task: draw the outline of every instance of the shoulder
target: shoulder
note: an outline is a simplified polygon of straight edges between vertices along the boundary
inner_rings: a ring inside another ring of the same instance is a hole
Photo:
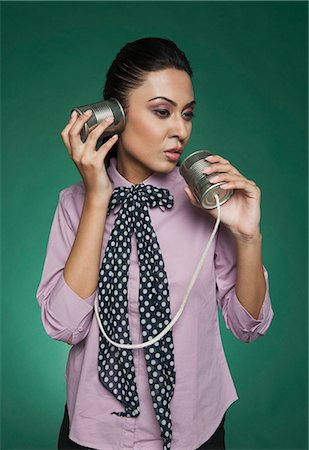
[[[76,204],[83,203],[85,194],[85,188],[83,182],[81,181],[64,189],[60,191],[59,196],[59,201],[64,207],[68,206],[73,203],[74,204]]]
[[[83,182],[79,182],[64,189],[60,191],[59,195],[58,210],[60,215],[64,216],[65,220],[69,225],[72,229],[76,230],[78,226],[82,212],[83,204],[84,204],[85,190]]]

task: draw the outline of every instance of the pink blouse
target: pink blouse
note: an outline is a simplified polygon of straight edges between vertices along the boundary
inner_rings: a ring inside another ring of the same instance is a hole
[[[98,358],[99,330],[94,311],[94,302],[97,295],[97,290],[88,299],[82,299],[67,285],[63,277],[63,269],[76,235],[84,200],[84,186],[81,182],[62,191],[51,228],[43,274],[37,293],[43,326],[50,337],[66,343],[71,338],[73,344],[69,353],[65,374],[70,427],[69,438],[80,445],[100,450],[162,450],[163,446],[151,399],[143,349],[133,349],[136,380],[141,414],[135,418],[117,416],[110,413],[123,410],[122,405],[101,384],[98,377]],[[235,241],[225,226],[221,224],[180,319],[173,327],[174,355],[176,374],[176,385],[171,407],[173,430],[172,450],[194,450],[211,437],[220,423],[226,410],[238,398],[223,350],[218,321],[218,306],[221,311],[226,325],[237,338],[247,343],[251,342],[264,335],[269,327],[273,317],[267,282],[267,291],[258,321],[254,319],[239,302],[235,293],[236,273]],[[144,183],[169,189],[174,197],[174,207],[163,211],[159,208],[150,209],[149,213],[158,238],[168,276],[172,318],[178,310],[197,264],[212,232],[214,219],[205,211],[191,205],[184,191],[185,183],[177,167],[169,174],[153,174]],[[135,239],[133,235],[128,284],[128,307],[132,343],[142,342],[138,304],[139,272]],[[112,158],[108,173],[114,187],[132,185],[116,170],[116,160]],[[102,249],[102,257],[116,217],[113,211],[107,218]]]

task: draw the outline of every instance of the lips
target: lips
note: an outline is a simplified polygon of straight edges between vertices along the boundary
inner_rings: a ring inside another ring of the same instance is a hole
[[[172,161],[178,161],[182,152],[182,148],[180,147],[173,147],[175,148],[171,148],[165,151],[165,153],[168,159]]]
[[[180,155],[182,152],[182,147],[173,147],[175,148],[171,148],[167,150],[166,151],[166,152],[173,153],[178,153]]]

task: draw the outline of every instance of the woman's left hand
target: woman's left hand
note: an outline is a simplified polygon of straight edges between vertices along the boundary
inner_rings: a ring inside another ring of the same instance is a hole
[[[211,177],[209,181],[212,183],[224,182],[225,184],[220,186],[223,189],[233,189],[234,192],[231,198],[221,206],[221,220],[231,231],[236,238],[247,240],[253,239],[260,236],[260,190],[253,181],[247,179],[234,167],[225,159],[217,155],[211,155],[205,159],[212,164],[203,171],[207,176],[217,172],[216,177]],[[188,186],[185,190],[192,203],[196,206],[201,207]],[[215,208],[207,211],[214,217],[217,217],[217,209]]]

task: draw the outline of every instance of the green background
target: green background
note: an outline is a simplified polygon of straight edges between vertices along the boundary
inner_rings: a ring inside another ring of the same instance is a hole
[[[35,293],[40,279],[50,226],[60,190],[79,180],[79,175],[67,154],[59,134],[68,120],[70,107],[100,100],[107,68],[122,45],[131,40],[146,36],[159,36],[173,39],[186,53],[195,71],[193,80],[197,105],[193,134],[186,153],[203,148],[228,158],[240,171],[259,185],[262,191],[262,223],[264,262],[269,272],[272,301],[275,317],[266,336],[249,345],[239,341],[220,322],[226,355],[240,399],[228,411],[226,422],[227,449],[307,449],[307,261],[306,257],[307,189],[307,2],[2,2],[2,190],[3,246],[2,345],[2,449],[55,449],[65,402],[65,367],[69,346],[48,338],[41,324]]]

